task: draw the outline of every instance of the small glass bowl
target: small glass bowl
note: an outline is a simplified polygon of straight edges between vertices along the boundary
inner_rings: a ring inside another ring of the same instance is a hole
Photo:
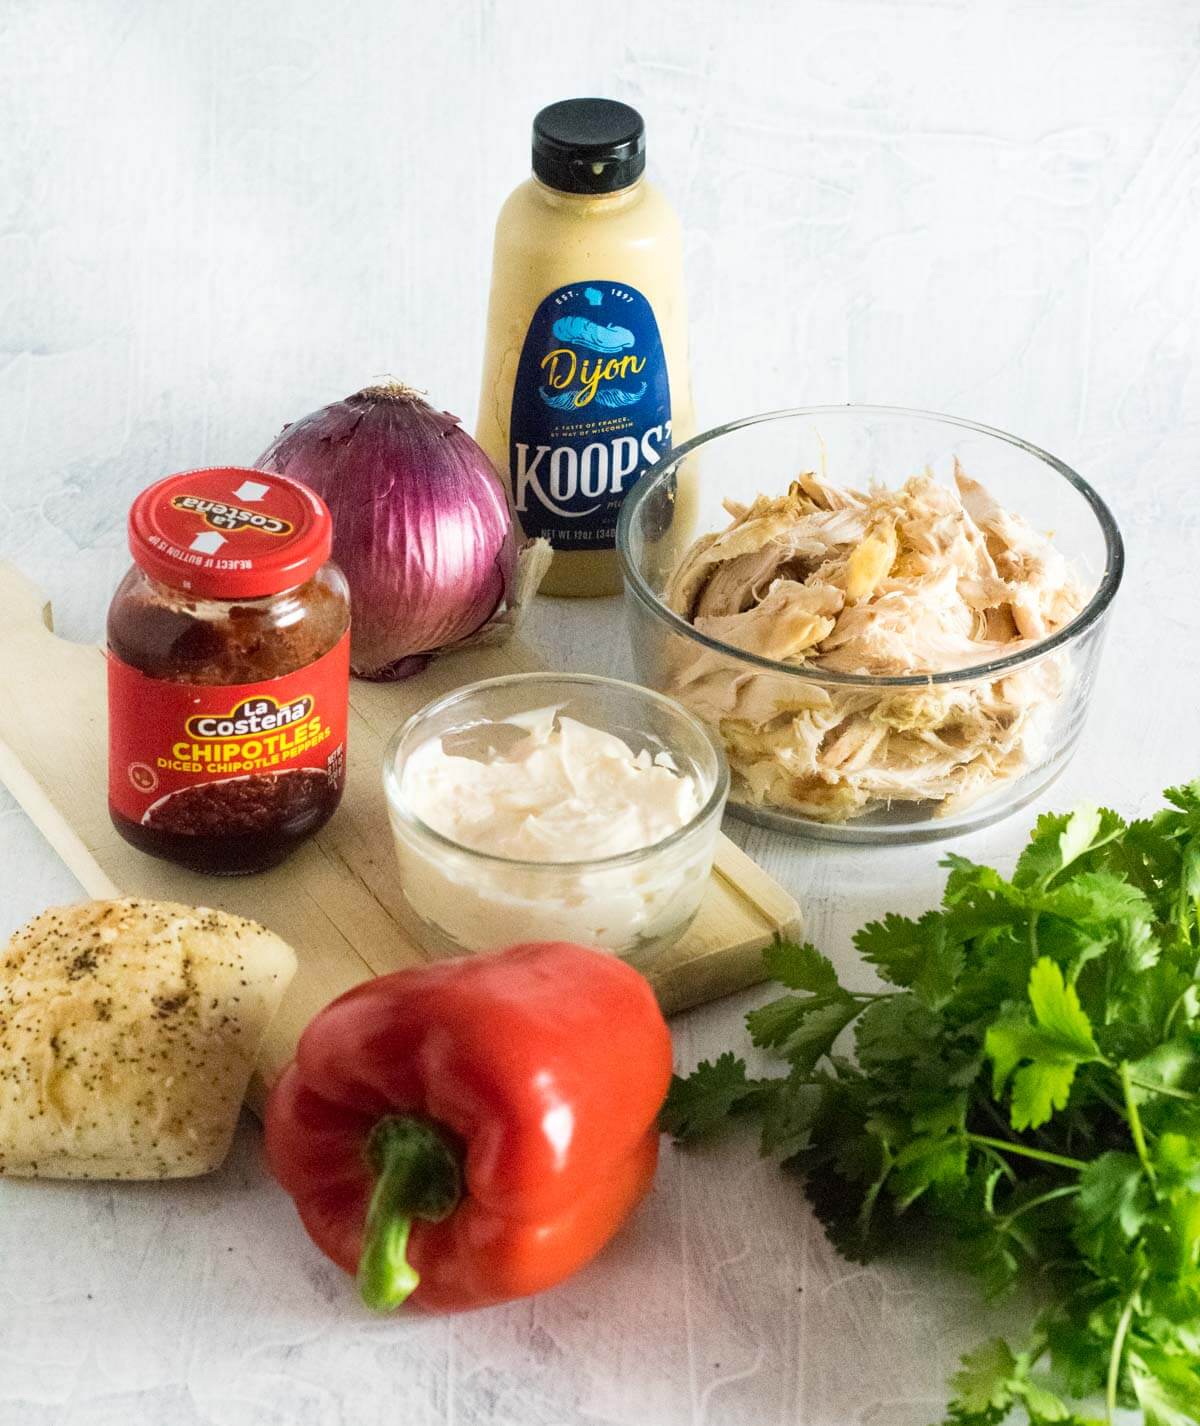
[[[523,941],[562,940],[599,946],[642,968],[648,967],[688,929],[706,891],[729,785],[728,770],[719,745],[701,721],[667,697],[632,684],[597,676],[531,673],[487,680],[464,687],[431,703],[410,718],[391,739],[384,761],[384,783],[400,870],[406,930],[430,955],[445,956],[488,950]],[[548,707],[620,738],[635,752],[668,753],[677,769],[696,780],[701,807],[689,822],[659,842],[627,853],[589,860],[529,861],[494,855],[460,844],[429,826],[407,804],[402,792],[404,767],[414,750],[435,736],[468,735],[517,715]]]
[[[671,695],[712,721],[726,746],[732,773],[730,811],[755,823],[824,840],[878,844],[929,840],[977,829],[1009,814],[1040,794],[1068,763],[1084,726],[1109,610],[1122,578],[1124,546],[1110,510],[1083,478],[1052,455],[1012,435],[955,417],[889,407],[827,406],[764,413],[709,431],[668,453],[639,480],[623,503],[617,533],[635,667],[640,680]],[[666,604],[662,596],[674,566],[698,535],[727,528],[726,498],[748,506],[758,495],[781,496],[800,472],[815,471],[830,483],[861,489],[873,482],[896,486],[923,469],[949,484],[955,460],[1006,509],[1052,537],[1083,585],[1084,605],[1075,618],[1052,635],[1011,655],[956,670],[892,677],[859,676],[770,660],[702,634]],[[1039,704],[1017,753],[1007,757],[970,800],[913,800],[898,776],[888,795],[877,794],[858,814],[839,821],[834,796],[819,814],[768,800],[779,786],[808,790],[812,781],[788,782],[800,772],[812,779],[799,727],[795,754],[785,742],[788,709],[845,710],[891,726],[932,727],[950,708],[1024,699]],[[734,717],[716,697],[717,686],[738,690],[737,705],[776,709],[768,748],[754,735],[764,724]]]

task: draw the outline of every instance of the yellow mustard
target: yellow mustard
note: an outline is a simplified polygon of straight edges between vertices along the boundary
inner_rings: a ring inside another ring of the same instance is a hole
[[[498,217],[477,439],[508,481],[518,519],[526,535],[548,537],[556,553],[543,591],[563,595],[599,595],[620,589],[614,533],[622,499],[641,475],[661,456],[695,434],[687,358],[686,310],[680,225],[669,203],[645,177],[645,131],[638,111],[609,99],[575,99],[551,105],[536,116],[533,132],[533,175],[511,194]]]

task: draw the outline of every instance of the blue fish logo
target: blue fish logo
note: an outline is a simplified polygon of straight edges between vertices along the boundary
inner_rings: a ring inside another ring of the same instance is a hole
[[[603,326],[584,316],[562,316],[554,322],[552,329],[554,336],[560,341],[603,354],[612,354],[635,345],[634,334],[626,328],[611,324]]]

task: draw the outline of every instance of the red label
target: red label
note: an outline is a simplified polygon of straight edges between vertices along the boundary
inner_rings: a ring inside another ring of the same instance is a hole
[[[348,704],[349,640],[348,631],[333,649],[301,670],[265,682],[237,685],[194,685],[151,678],[108,653],[109,721],[109,798],[112,808],[131,821],[151,825],[165,820],[166,800],[184,789],[226,781],[279,777],[301,769],[321,770],[339,791],[344,779]]]

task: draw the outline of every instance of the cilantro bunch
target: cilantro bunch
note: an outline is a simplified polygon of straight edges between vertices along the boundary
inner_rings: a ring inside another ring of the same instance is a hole
[[[975,1275],[993,1298],[1022,1281],[1034,1287],[1042,1305],[1019,1349],[994,1339],[963,1359],[946,1419],[960,1426],[994,1426],[1021,1408],[1032,1423],[1082,1423],[1078,1402],[1103,1397],[1110,1421],[1116,1406],[1140,1406],[1146,1426],[1196,1426],[1200,1412],[1200,781],[1167,792],[1168,809],[1128,825],[1112,811],[1091,809],[1041,817],[1010,878],[952,854],[942,906],[915,920],[892,914],[859,930],[854,944],[890,989],[867,993],[844,988],[831,962],[810,945],[778,943],[766,953],[770,975],[790,991],[746,1016],[751,1039],[787,1063],[781,1076],[755,1079],[731,1052],[672,1083],[664,1124],[679,1140],[698,1139],[736,1118],[757,1124],[763,1151],[804,1173],[807,1198],[840,1252],[857,1261],[928,1235]],[[834,1048],[852,1031],[853,1057]]]

